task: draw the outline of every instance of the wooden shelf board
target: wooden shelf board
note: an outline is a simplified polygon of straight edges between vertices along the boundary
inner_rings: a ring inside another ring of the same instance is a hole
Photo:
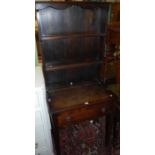
[[[92,32],[94,33],[86,32],[84,33],[70,33],[55,35],[50,35],[46,36],[46,35],[41,36],[41,40],[56,40],[68,38],[79,37],[99,37],[97,36],[102,37],[100,36],[104,37],[106,35],[103,33],[98,33],[94,32],[96,33]]]
[[[55,71],[59,70],[68,69],[82,67],[93,65],[101,64],[104,62],[102,61],[92,61],[90,62],[85,62],[81,63],[69,64],[64,65],[52,66],[53,65],[46,66],[46,69],[44,70],[49,71]]]

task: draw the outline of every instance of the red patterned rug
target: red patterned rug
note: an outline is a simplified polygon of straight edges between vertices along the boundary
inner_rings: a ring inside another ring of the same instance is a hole
[[[71,125],[66,128],[60,129],[60,141],[61,155],[106,155],[105,150],[105,127],[106,121],[105,117],[101,117],[95,120],[85,121],[84,121],[77,124]],[[118,153],[118,149],[114,151],[110,154],[120,155]]]

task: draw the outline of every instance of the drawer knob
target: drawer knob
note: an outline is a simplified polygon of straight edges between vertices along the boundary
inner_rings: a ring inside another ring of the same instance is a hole
[[[104,113],[106,110],[107,109],[103,108],[100,110]]]
[[[114,95],[111,94],[108,96],[112,97]]]
[[[38,143],[35,143],[35,149],[38,148]]]
[[[90,122],[92,125],[94,121],[92,120],[90,120]]]
[[[90,104],[89,103],[88,101],[83,103],[86,105]]]

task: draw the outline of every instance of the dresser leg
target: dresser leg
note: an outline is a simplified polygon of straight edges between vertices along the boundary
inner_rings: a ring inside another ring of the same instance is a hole
[[[54,140],[53,145],[54,143],[54,151],[55,155],[60,155],[60,150],[59,143],[59,139],[58,128],[55,132],[54,128],[52,131],[52,135]]]

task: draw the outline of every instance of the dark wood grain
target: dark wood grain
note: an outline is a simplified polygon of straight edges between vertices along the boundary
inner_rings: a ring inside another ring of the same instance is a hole
[[[65,111],[61,113],[59,112],[60,113],[55,113],[55,115],[57,115],[56,119],[58,126],[62,128],[63,127],[65,127],[73,123],[77,123],[84,120],[95,118],[105,115],[111,110],[112,112],[112,108],[109,103],[110,102],[102,102],[104,103],[89,105],[85,105],[85,107],[80,106],[75,109],[75,108],[71,110]]]
[[[108,8],[108,4],[94,3],[54,3],[46,3],[40,2],[42,3],[36,3],[37,16],[39,25],[39,31],[42,49],[43,60],[43,64],[45,71],[59,71],[63,69],[70,69],[77,68],[77,72],[76,70],[70,71],[71,75],[68,75],[69,72],[61,72],[49,74],[45,74],[46,83],[55,85],[59,82],[63,84],[63,83],[68,80],[64,77],[69,77],[68,81],[72,80],[73,81],[77,81],[77,78],[82,81],[85,79],[87,80],[89,79],[84,77],[92,76],[94,79],[94,75],[99,77],[99,66],[95,67],[94,68],[93,64],[103,65],[100,63],[104,58],[104,42],[106,34],[106,24]],[[56,80],[56,83],[51,82],[50,78],[56,79],[60,79],[60,81]],[[59,76],[63,77],[67,80],[62,80]],[[72,74],[74,74],[75,79],[69,78],[74,76]],[[85,68],[89,65],[90,67]]]
[[[67,88],[61,91],[57,91],[57,92],[51,94],[51,103],[48,104],[51,106],[54,111],[58,111],[64,109],[73,107],[77,106],[81,105],[79,106],[85,105],[86,102],[88,102],[88,104],[98,103],[103,102],[103,103],[109,99],[109,97],[105,91],[102,86],[99,86],[95,84],[91,84],[93,85],[84,86],[82,85],[77,87],[71,86],[73,87],[68,87],[68,90]]]
[[[58,65],[60,66],[56,65],[58,66],[53,66],[49,64],[46,66],[46,71],[54,71],[68,69],[76,68],[88,66],[93,65],[101,64],[104,62],[100,61],[93,61],[89,62],[85,62],[73,64],[63,65]]]
[[[102,66],[102,62],[104,63],[106,34],[107,30],[107,17],[109,5],[108,3],[70,2],[37,2],[36,5],[37,17],[39,25],[39,35],[41,44],[43,59],[43,65],[45,81],[46,83],[47,97],[52,127],[52,132],[54,140],[56,155],[60,155],[59,136],[59,129],[82,121],[96,118],[104,115],[107,123],[105,127],[106,133],[106,141],[107,155],[110,155],[112,150],[111,148],[112,140],[111,138],[113,125],[113,111],[115,111],[115,97],[109,92],[105,91],[100,74]]]
[[[67,9],[65,8],[70,7],[74,5],[79,6],[85,9],[90,9],[99,8],[99,7],[104,9],[107,10],[108,10],[108,7],[110,3],[98,2],[85,2],[87,1],[80,2],[74,1],[56,2],[52,1],[54,2],[47,1],[49,2],[41,1],[43,2],[39,1],[41,2],[36,2],[36,10],[40,10],[45,9],[48,7],[51,7],[57,9]]]
[[[56,40],[68,38],[77,37],[98,37],[98,36],[102,37],[106,36],[106,34],[91,32],[85,32],[81,33],[69,33],[58,35],[48,35],[50,36],[46,35],[41,36],[41,40]]]

